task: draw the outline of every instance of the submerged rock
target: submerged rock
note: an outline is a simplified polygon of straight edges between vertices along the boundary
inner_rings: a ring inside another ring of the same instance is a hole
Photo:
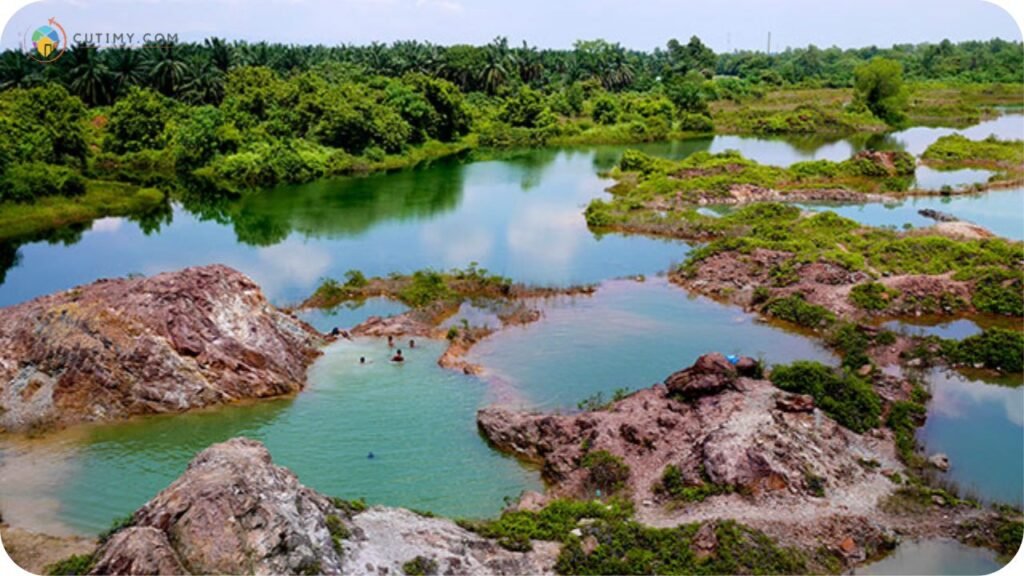
[[[538,543],[530,554],[511,552],[444,519],[425,517],[407,510],[375,507],[359,512],[302,485],[291,471],[273,464],[269,452],[261,443],[241,437],[207,448],[191,462],[183,475],[134,514],[131,526],[116,532],[97,552],[93,574],[305,574],[402,574],[402,565],[418,556],[434,562],[442,574],[550,574],[557,552],[557,544]]]
[[[937,469],[944,472],[949,470],[951,465],[949,458],[945,453],[937,453],[932,455],[928,458],[928,462]]]
[[[319,337],[311,327],[271,306],[253,281],[231,268],[213,264],[145,278],[103,280],[0,310],[0,430],[20,431],[119,418],[137,414],[181,411],[240,399],[268,397],[295,392],[304,386],[306,368],[318,354]]]

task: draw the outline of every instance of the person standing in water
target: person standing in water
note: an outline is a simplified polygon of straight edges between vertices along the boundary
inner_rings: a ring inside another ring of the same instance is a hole
[[[398,349],[395,354],[391,359],[392,362],[397,362],[399,363],[404,362],[404,358],[401,349]]]
[[[391,335],[389,335],[388,338],[388,345],[389,347],[393,347],[394,345],[394,337]]]
[[[410,339],[409,343],[409,347],[411,348],[415,348],[415,341],[412,339]]]

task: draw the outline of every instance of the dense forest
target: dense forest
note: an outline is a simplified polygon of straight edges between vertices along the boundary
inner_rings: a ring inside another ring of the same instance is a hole
[[[77,45],[52,66],[40,66],[15,50],[0,55],[0,88],[27,88],[48,82],[59,82],[89,105],[109,104],[137,84],[190,103],[218,104],[224,96],[227,72],[240,67],[266,67],[284,77],[333,63],[349,66],[368,76],[400,77],[413,72],[451,81],[462,91],[496,94],[524,85],[537,89],[555,89],[593,80],[608,91],[645,91],[695,72],[706,78],[727,77],[746,83],[769,86],[852,87],[855,67],[878,56],[900,62],[908,80],[935,80],[961,82],[1021,82],[1024,63],[1022,43],[1000,40],[896,45],[887,49],[872,47],[853,49],[806,47],[771,54],[747,51],[716,54],[695,36],[686,44],[671,39],[665,46],[646,53],[601,40],[577,41],[572,50],[539,49],[528,45],[510,46],[506,38],[498,38],[486,46],[443,46],[414,41],[358,46],[301,46],[263,43],[227,42],[213,37],[203,43],[97,50],[95,46]]]
[[[907,108],[917,119],[937,117],[978,120],[977,97],[1019,99],[1024,46],[1001,40],[848,49],[807,47],[774,54],[743,52],[716,54],[695,37],[685,44],[674,40],[651,52],[634,51],[602,40],[578,41],[571,51],[511,45],[502,37],[485,46],[440,46],[413,41],[363,46],[296,46],[211,40],[202,43],[103,49],[77,44],[53,64],[42,65],[13,50],[0,57],[0,202],[87,195],[90,182],[113,181],[194,191],[235,193],[285,182],[304,182],[325,176],[404,167],[471,149],[570,143],[647,141],[715,131],[768,133],[843,133],[886,130],[907,121]],[[770,99],[779,93],[799,95],[781,107]]]

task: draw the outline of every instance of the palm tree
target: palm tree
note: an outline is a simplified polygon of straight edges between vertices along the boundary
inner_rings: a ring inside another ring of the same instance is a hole
[[[70,91],[81,98],[88,105],[106,104],[110,101],[111,93],[111,77],[108,69],[99,55],[97,47],[91,44],[77,44],[71,48],[67,56],[70,62],[70,67],[67,78]]]
[[[517,63],[515,55],[509,49],[506,37],[498,37],[485,47],[486,58],[484,68],[481,72],[481,82],[487,92],[494,94],[507,82],[510,76],[510,70],[514,70]]]
[[[117,96],[125,93],[130,86],[139,85],[143,83],[147,75],[146,65],[139,51],[131,48],[108,48],[101,53],[106,59],[106,66],[110,74],[112,90],[112,95]]]
[[[525,83],[529,84],[539,81],[543,75],[544,66],[542,61],[542,57],[535,47],[528,46],[526,41],[524,40],[521,48],[518,49],[518,57],[517,55],[520,79]]]
[[[149,82],[155,89],[168,96],[174,96],[179,88],[187,71],[187,67],[177,47],[173,42],[165,45],[151,45],[146,48],[144,57],[148,70]]]
[[[230,69],[232,57],[231,49],[224,40],[215,37],[204,40],[204,45],[209,53],[211,61],[214,67],[225,73]]]
[[[0,57],[0,91],[15,88],[28,88],[39,85],[45,81],[41,71],[42,67],[36,62],[32,61],[24,54],[15,50],[7,50]]]
[[[212,59],[200,55],[196,55],[189,59],[179,92],[180,96],[186,101],[193,104],[219,104],[224,97],[224,73],[213,63]]]

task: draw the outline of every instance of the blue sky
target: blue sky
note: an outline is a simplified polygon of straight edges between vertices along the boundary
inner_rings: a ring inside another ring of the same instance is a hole
[[[501,34],[517,45],[522,39],[540,47],[568,47],[578,38],[603,38],[648,51],[673,37],[684,40],[696,34],[717,51],[764,49],[771,30],[773,51],[789,46],[815,45],[850,47],[911,42],[1000,38],[1021,40],[1021,30],[1002,8],[981,0],[493,0],[48,0],[23,7],[5,28],[1,41],[4,48],[19,46],[22,36],[55,15],[70,35],[79,32],[174,32],[183,40],[197,40],[213,35],[234,39],[330,44],[419,39],[443,44],[462,43],[482,44]]]

